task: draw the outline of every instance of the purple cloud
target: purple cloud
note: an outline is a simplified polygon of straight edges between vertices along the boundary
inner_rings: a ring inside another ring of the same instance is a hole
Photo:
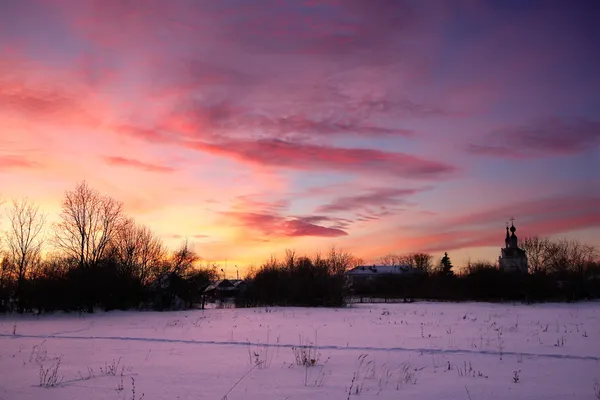
[[[600,122],[581,119],[547,118],[530,124],[504,128],[494,131],[487,136],[486,143],[470,144],[467,149],[470,153],[499,157],[515,157],[520,158],[559,155],[569,155],[578,153],[600,145]]]

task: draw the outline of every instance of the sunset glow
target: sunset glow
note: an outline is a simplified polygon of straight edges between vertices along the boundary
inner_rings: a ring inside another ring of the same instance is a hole
[[[597,246],[600,242],[600,11],[593,1],[455,1],[435,2],[388,0],[207,1],[179,0],[14,0],[0,3],[0,197],[4,199],[27,197],[39,204],[51,223],[58,217],[64,192],[84,180],[94,188],[123,202],[128,214],[157,232],[172,249],[188,238],[203,259],[242,269],[291,248],[301,253],[327,252],[333,245],[372,263],[385,254],[425,251],[439,258],[446,250],[458,267],[470,259],[496,260],[504,239],[504,224],[513,216],[519,237],[535,235],[575,238]]]

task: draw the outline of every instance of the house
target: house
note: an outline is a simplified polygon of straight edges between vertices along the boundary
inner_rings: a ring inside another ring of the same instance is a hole
[[[409,265],[398,265],[386,266],[372,265],[370,266],[358,266],[346,272],[346,276],[351,283],[362,282],[372,280],[379,277],[394,276],[416,273],[418,271]]]
[[[346,277],[349,291],[362,302],[364,297],[388,298],[399,297],[403,297],[407,301],[408,288],[412,284],[411,280],[404,279],[404,277],[414,276],[423,272],[421,269],[415,268],[409,265],[395,265],[389,266],[375,265],[369,266],[358,266],[346,272]]]
[[[207,298],[212,299],[234,298],[242,291],[246,288],[246,284],[243,280],[235,279],[220,279],[222,280],[215,281],[204,290],[204,294]]]

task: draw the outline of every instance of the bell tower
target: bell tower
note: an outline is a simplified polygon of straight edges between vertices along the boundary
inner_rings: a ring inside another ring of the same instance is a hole
[[[510,231],[511,233],[509,240],[509,246],[507,247],[518,249],[518,239],[515,233],[516,232],[516,228],[514,225],[514,217],[510,217],[511,223]]]
[[[511,225],[509,229],[508,222],[506,228],[505,247],[501,249],[501,255],[499,258],[499,268],[506,272],[517,272],[528,273],[527,259],[526,252],[518,247],[518,238],[515,233],[517,229],[514,225],[514,217],[510,217]]]

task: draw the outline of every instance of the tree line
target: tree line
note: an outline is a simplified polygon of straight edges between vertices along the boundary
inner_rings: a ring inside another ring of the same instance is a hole
[[[528,261],[529,273],[525,274],[500,270],[497,263],[485,261],[468,261],[466,266],[459,270],[454,267],[447,253],[436,263],[430,255],[422,253],[414,253],[402,256],[391,254],[381,258],[380,263],[384,265],[407,265],[415,273],[355,279],[350,286],[349,293],[359,299],[372,297],[409,300],[411,299],[497,301],[571,301],[595,298],[600,298],[600,258],[597,248],[574,239],[554,239],[532,236],[520,241],[520,247],[526,251]]]
[[[65,193],[58,222],[47,228],[46,217],[35,204],[26,199],[14,200],[7,206],[8,225],[0,243],[2,258],[0,265],[0,311],[39,312],[60,310],[92,312],[96,308],[110,309],[145,308],[166,309],[189,306],[198,300],[201,294],[200,289],[216,278],[216,265],[198,266],[199,258],[187,241],[174,251],[169,251],[160,238],[147,227],[139,224],[125,214],[122,203],[95,190],[83,182]],[[44,247],[54,249],[43,254]]]
[[[14,200],[7,205],[7,223],[0,238],[0,312],[50,312],[58,310],[92,312],[96,309],[153,309],[164,310],[189,307],[202,302],[204,289],[218,278],[218,265],[206,263],[201,265],[200,258],[187,241],[171,252],[151,229],[137,223],[124,212],[123,204],[108,196],[104,196],[84,182],[65,192],[58,221],[50,225],[46,223],[46,216],[28,199]],[[351,297],[374,297],[411,299],[464,300],[572,300],[600,297],[600,266],[597,248],[574,240],[531,237],[521,241],[521,247],[527,252],[530,274],[506,273],[490,262],[470,262],[458,272],[446,253],[438,262],[428,253],[390,254],[379,259],[379,265],[407,267],[411,273],[362,279],[348,279],[347,271],[362,264],[361,260],[349,253],[333,249],[326,255],[300,256],[289,249],[281,260],[271,257],[257,269],[251,269],[245,278],[247,284],[236,300],[239,306],[285,305],[306,306],[342,306]]]
[[[462,301],[523,301],[528,302],[551,301],[571,301],[595,298],[600,298],[600,262],[597,248],[575,240],[561,239],[554,240],[533,236],[521,241],[521,248],[527,251],[529,274],[516,273],[499,269],[498,264],[485,261],[468,262],[464,268],[456,269],[447,253],[437,261],[431,254],[415,252],[403,255],[389,254],[380,258],[377,266],[398,266],[404,273],[395,274],[377,273],[377,267],[372,267],[373,272],[352,277],[345,273],[352,268],[362,265],[362,261],[348,253],[332,250],[328,256],[300,257],[288,250],[283,260],[272,258],[251,274],[250,279],[252,283],[238,299],[238,305],[246,306],[269,305],[342,306],[350,299],[354,301],[366,301],[373,298],[388,300],[411,301],[415,299]]]
[[[333,249],[325,256],[318,254],[313,257],[299,256],[292,250],[287,250],[282,260],[272,257],[257,270],[250,270],[247,279],[249,283],[236,300],[237,306],[261,306],[270,305],[293,306],[320,306],[337,307],[345,305],[348,288],[348,284],[345,273],[350,269],[360,264],[361,260],[349,253]]]

